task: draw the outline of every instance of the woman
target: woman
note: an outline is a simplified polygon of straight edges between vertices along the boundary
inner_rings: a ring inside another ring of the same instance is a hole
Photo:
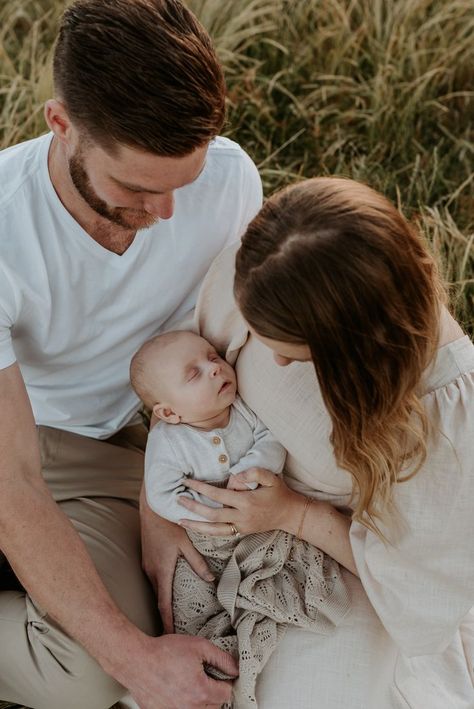
[[[224,299],[233,253],[224,253],[213,266],[202,292],[198,312],[202,334],[227,350],[230,361],[242,349],[236,365],[241,395],[289,450],[287,486],[267,471],[254,469],[240,475],[246,480],[260,483],[258,490],[242,493],[216,489],[192,480],[187,485],[227,505],[216,511],[185,499],[183,505],[208,517],[209,523],[183,522],[186,527],[212,534],[226,534],[231,524],[242,534],[281,527],[320,547],[340,562],[352,594],[353,614],[329,637],[318,637],[290,628],[260,678],[257,696],[260,709],[360,708],[465,709],[474,707],[473,672],[473,625],[470,610],[474,604],[474,517],[471,508],[474,497],[474,347],[444,308],[442,290],[433,261],[417,233],[385,198],[365,186],[347,179],[315,178],[286,189],[272,197],[249,226],[236,259],[235,296],[250,332]],[[278,374],[269,354],[279,366],[303,361]]]

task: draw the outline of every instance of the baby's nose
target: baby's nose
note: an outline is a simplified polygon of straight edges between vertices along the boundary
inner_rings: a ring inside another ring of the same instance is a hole
[[[220,373],[220,364],[217,362],[212,362],[211,365],[211,376],[213,377]]]

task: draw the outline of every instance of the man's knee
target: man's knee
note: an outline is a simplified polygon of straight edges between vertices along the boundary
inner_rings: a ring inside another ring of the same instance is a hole
[[[43,685],[42,690],[38,691],[33,706],[37,709],[86,709],[108,709],[113,705],[124,695],[126,690],[110,676],[106,674],[96,662],[81,648],[77,647],[75,654],[69,658],[70,662],[68,666],[60,664],[65,660],[60,661],[56,658],[51,657],[51,663],[55,665],[51,674]]]
[[[108,709],[123,696],[125,690],[111,677],[107,675],[93,658],[49,617],[42,612],[23,591],[5,591],[0,593],[0,697],[24,706],[34,707],[38,709]]]
[[[126,693],[122,686],[103,671],[99,664],[77,643],[52,621],[48,617],[28,623],[29,646],[35,657],[36,676],[31,678],[29,693],[34,695],[34,700],[29,703],[24,700],[28,706],[33,706],[38,709],[108,709]]]

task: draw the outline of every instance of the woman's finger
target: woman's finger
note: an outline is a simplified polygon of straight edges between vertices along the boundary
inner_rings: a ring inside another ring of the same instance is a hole
[[[231,490],[226,488],[220,488],[198,480],[187,478],[180,481],[183,486],[194,490],[215,501],[227,506],[231,507],[235,506],[239,498],[240,492]]]
[[[186,529],[187,529],[204,534],[214,536],[228,536],[232,535],[234,526],[229,523],[221,523],[217,524],[206,522],[200,522],[184,518],[179,520],[179,524]]]
[[[208,506],[195,500],[192,500],[184,496],[180,496],[178,499],[178,503],[183,507],[202,517],[203,517],[211,522],[217,523],[229,521],[229,507],[216,508]]]

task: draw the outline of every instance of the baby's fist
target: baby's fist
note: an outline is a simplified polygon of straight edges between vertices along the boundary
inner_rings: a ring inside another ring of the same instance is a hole
[[[229,489],[241,491],[254,489],[258,487],[258,484],[255,482],[245,483],[238,474],[231,474],[228,479],[227,488]]]

